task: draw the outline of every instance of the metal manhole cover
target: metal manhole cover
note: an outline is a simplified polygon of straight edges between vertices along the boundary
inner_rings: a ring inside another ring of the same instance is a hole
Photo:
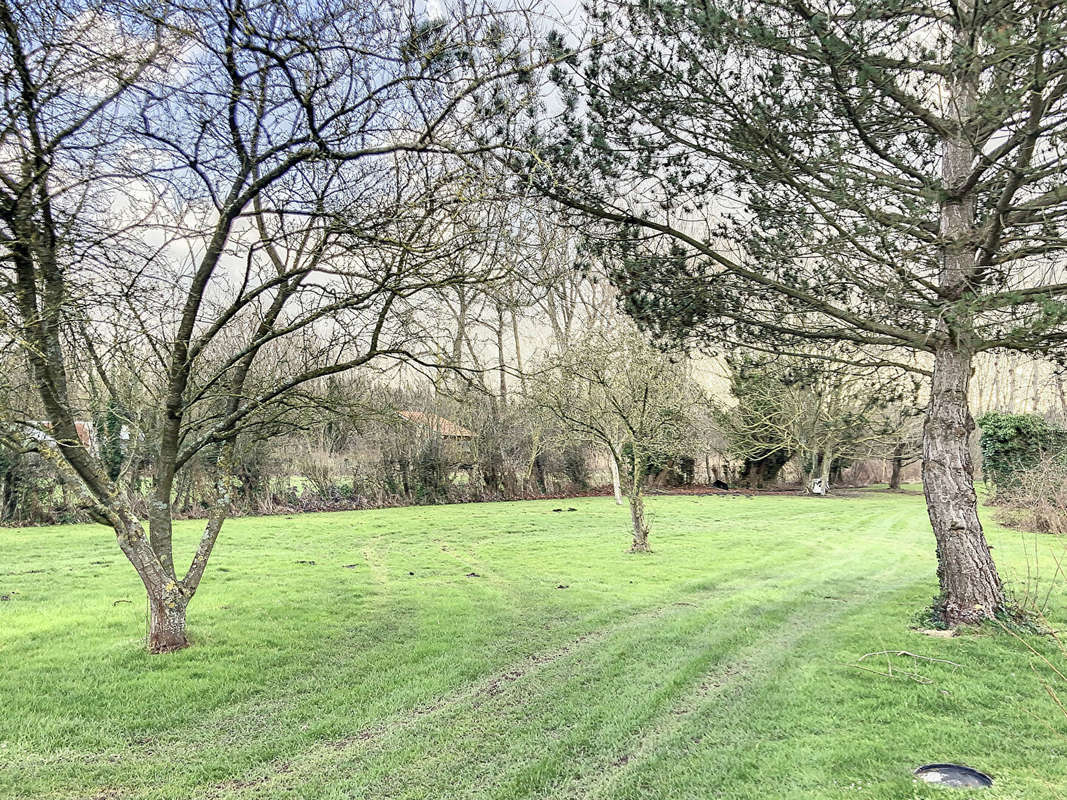
[[[914,771],[915,775],[925,782],[945,786],[960,788],[980,788],[992,786],[993,782],[991,777],[973,768],[962,765],[942,763],[923,765]]]

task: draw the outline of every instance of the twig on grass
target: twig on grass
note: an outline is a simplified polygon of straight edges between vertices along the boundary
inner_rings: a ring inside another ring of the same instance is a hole
[[[860,664],[850,664],[848,666],[882,676],[893,678],[899,675],[903,675],[916,682],[923,685],[928,685],[933,684],[933,680],[919,674],[907,671],[888,672],[884,672],[859,665]]]
[[[1031,653],[1042,661],[1062,680],[1067,682],[1067,678],[1049,659],[1034,648],[1025,640],[1015,632],[998,620],[994,620],[999,626],[1003,630],[1007,632],[1023,644]],[[1059,644],[1059,638],[1053,637]]]
[[[950,660],[919,655],[905,650],[881,650],[867,653],[860,657],[857,661],[861,662],[868,658],[882,656],[886,658],[887,669],[885,672],[856,663],[847,666],[891,678],[902,676],[922,685],[930,685],[935,684],[933,680],[916,672],[898,669],[894,670],[891,657],[909,657],[915,660],[921,660],[929,662],[947,664],[957,668],[962,668],[962,665]],[[948,694],[945,689],[938,689],[943,693]]]
[[[871,656],[884,655],[907,656],[916,659],[932,662],[948,664],[962,669],[962,665],[952,661],[945,659],[924,656],[903,650],[883,650],[864,654],[857,660],[862,661]]]
[[[1034,674],[1042,684],[1045,690],[1053,701],[1067,718],[1067,709],[1064,705],[1051,685],[1044,680],[1037,670],[1031,659],[1030,667]]]

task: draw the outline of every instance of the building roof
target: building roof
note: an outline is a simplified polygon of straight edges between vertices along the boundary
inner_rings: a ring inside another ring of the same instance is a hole
[[[445,418],[436,415],[414,410],[398,411],[399,416],[408,421],[428,428],[440,435],[447,438],[472,439],[478,437],[475,433]]]

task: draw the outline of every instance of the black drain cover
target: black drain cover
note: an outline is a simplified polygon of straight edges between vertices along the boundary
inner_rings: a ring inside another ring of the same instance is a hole
[[[922,766],[916,769],[914,774],[927,783],[960,788],[979,788],[992,786],[993,782],[991,777],[973,768],[962,765],[943,763],[936,763]]]

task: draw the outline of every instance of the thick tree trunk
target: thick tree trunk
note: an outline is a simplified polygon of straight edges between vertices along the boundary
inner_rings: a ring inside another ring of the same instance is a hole
[[[903,461],[904,442],[898,442],[895,446],[892,459],[892,466],[889,481],[889,489],[893,491],[899,491],[901,482],[901,477]]]
[[[149,536],[152,548],[157,555],[163,567],[172,579],[177,578],[173,561],[172,534],[172,511],[169,501],[172,482],[168,479],[162,486],[158,485],[154,487],[148,510]]]
[[[186,618],[187,600],[174,590],[170,591],[165,590],[149,593],[149,601],[150,617],[147,647],[154,654],[166,653],[182,649],[190,645],[186,633]]]
[[[820,477],[822,483],[824,494],[829,494],[831,482],[832,454],[828,447],[821,455],[820,468]]]
[[[945,306],[938,326],[931,394],[923,431],[923,481],[929,515],[937,544],[938,572],[941,593],[936,608],[947,624],[972,624],[990,617],[1004,606],[1004,592],[978,518],[969,440],[974,424],[967,402],[974,350],[970,347],[973,309],[973,285],[976,275],[976,200],[973,190],[965,191],[976,157],[975,139],[978,114],[979,75],[976,57],[963,59],[951,72],[946,83],[946,104],[953,116],[951,128],[942,142],[942,177],[946,191],[940,210],[940,227],[943,240],[939,288],[942,296],[952,302]],[[953,37],[962,54],[971,51],[969,32],[960,26]],[[970,19],[974,16],[975,0],[960,0],[958,19]]]
[[[149,625],[146,645],[151,653],[164,653],[184,648],[189,644],[185,630],[186,609],[198,583],[215,537],[221,524],[221,517],[209,519],[210,541],[202,541],[194,561],[195,572],[191,569],[192,580],[189,585],[176,581],[164,567],[152,549],[141,522],[127,507],[113,508],[113,523],[120,547],[136,571],[146,590],[149,613]]]
[[[929,516],[937,543],[938,571],[941,594],[936,608],[949,625],[976,623],[993,615],[1004,603],[1004,592],[978,517],[969,439],[975,425],[968,408],[967,393],[971,369],[971,355],[949,344],[937,351],[923,438],[923,478]]]
[[[759,458],[745,460],[738,481],[752,489],[763,488],[767,484],[776,481],[782,469],[790,460],[793,454],[789,452],[777,451],[769,455]]]

